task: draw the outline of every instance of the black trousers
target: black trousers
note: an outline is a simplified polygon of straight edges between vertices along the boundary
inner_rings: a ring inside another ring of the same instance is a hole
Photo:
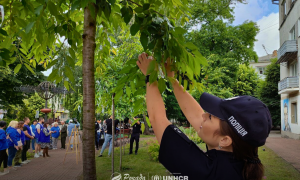
[[[66,137],[61,137],[61,148],[62,148],[66,149],[65,148]]]
[[[97,131],[95,134],[95,143],[97,150],[99,148],[99,144],[97,136]]]
[[[137,153],[138,152],[139,144],[140,133],[134,133],[131,135],[130,142],[130,153],[132,153],[133,146],[133,142],[136,141],[136,148],[135,152]]]
[[[27,159],[26,152],[27,154],[27,152],[30,148],[30,140],[26,140],[25,142],[26,142],[24,146],[23,144],[22,157],[22,161],[26,161]]]
[[[8,156],[6,152],[7,149],[3,149],[5,150],[1,150],[0,153],[0,168],[2,164],[3,161],[4,168],[7,168]]]

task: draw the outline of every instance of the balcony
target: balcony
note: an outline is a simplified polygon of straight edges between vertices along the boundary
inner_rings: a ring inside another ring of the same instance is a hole
[[[281,94],[288,94],[294,92],[299,91],[299,77],[297,76],[293,77],[287,77],[279,82],[278,85],[278,93]]]
[[[297,54],[298,48],[297,41],[295,40],[289,40],[285,41],[278,51],[278,59],[277,63],[281,63],[291,61],[289,60],[293,60],[297,58]]]

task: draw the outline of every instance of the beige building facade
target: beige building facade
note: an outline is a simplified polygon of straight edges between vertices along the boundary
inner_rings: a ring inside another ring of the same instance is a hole
[[[278,51],[278,61],[276,62],[280,64],[280,81],[278,84],[278,92],[281,96],[281,133],[282,137],[284,137],[296,139],[300,139],[300,118],[299,114],[300,110],[299,72],[300,51],[299,47],[300,37],[300,0],[272,0],[273,4],[279,5],[279,21],[280,47]]]

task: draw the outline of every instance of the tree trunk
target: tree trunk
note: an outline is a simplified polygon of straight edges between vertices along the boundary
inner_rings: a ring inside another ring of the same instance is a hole
[[[84,10],[84,32],[82,36],[83,38],[83,61],[82,65],[83,71],[83,144],[82,148],[83,160],[83,178],[86,180],[97,180],[96,175],[95,152],[95,128],[94,124],[95,116],[95,90],[94,67],[94,56],[96,44],[95,45],[96,23],[96,17],[92,17],[90,10],[86,7]],[[93,3],[95,9],[97,15],[97,9]]]
[[[150,132],[148,124],[146,120],[146,117],[144,113],[143,115],[144,122],[145,126],[145,129],[143,134],[146,135],[150,135]]]

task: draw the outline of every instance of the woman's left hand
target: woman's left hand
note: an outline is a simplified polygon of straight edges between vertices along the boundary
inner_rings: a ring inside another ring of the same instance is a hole
[[[136,62],[138,66],[142,72],[146,77],[147,74],[147,70],[151,61],[153,60],[153,57],[151,56],[147,57],[149,56],[144,52],[138,56],[138,61]]]

